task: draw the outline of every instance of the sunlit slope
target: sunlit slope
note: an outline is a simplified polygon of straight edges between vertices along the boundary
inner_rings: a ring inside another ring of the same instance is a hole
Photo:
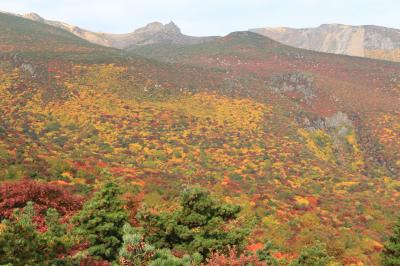
[[[297,120],[307,127],[321,128],[326,126],[323,122],[332,117],[340,117],[352,124],[357,132],[357,137],[369,162],[367,167],[378,168],[380,164],[395,176],[399,174],[398,162],[400,158],[398,153],[388,152],[393,146],[380,143],[376,137],[370,135],[377,131],[375,120],[379,120],[386,115],[393,117],[395,121],[399,121],[398,107],[400,103],[400,64],[389,62],[314,52],[286,46],[257,34],[249,32],[237,32],[209,43],[184,47],[168,46],[147,46],[133,51],[134,53],[164,61],[203,67],[219,71],[229,92],[249,96],[261,101],[269,99],[263,96],[268,90],[289,100],[298,107]]]
[[[120,97],[115,88],[124,87],[124,78],[128,73],[128,67],[113,65],[74,66],[65,75],[58,78],[56,83],[66,88],[61,98],[47,98],[47,92],[21,69],[3,62],[1,70],[1,79],[5,81],[0,88],[1,99],[0,158],[2,179],[16,179],[26,176],[33,178],[42,177],[50,181],[65,183],[84,189],[94,183],[99,172],[106,169],[115,175],[125,177],[127,181],[143,186],[151,193],[150,202],[164,189],[176,191],[180,184],[200,183],[232,201],[242,204],[249,214],[254,213],[264,218],[256,237],[260,242],[265,236],[290,252],[297,250],[311,239],[320,238],[323,242],[335,237],[339,242],[331,247],[337,249],[339,258],[353,258],[370,263],[378,257],[373,251],[392,217],[393,207],[398,205],[398,183],[389,177],[369,178],[362,173],[366,162],[353,126],[344,120],[333,128],[310,129],[302,126],[290,113],[291,103],[279,99],[266,103],[243,97],[229,97],[213,92],[183,92],[164,98],[144,97],[138,98]],[[354,248],[341,249],[341,244],[348,237],[355,241]],[[153,95],[145,88],[141,88],[143,95]],[[329,130],[341,132],[336,135]]]

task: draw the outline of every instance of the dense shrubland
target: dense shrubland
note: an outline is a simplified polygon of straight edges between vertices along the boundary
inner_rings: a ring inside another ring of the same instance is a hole
[[[151,208],[158,207],[163,211],[153,219],[169,220],[176,216],[174,200],[178,197],[182,184],[198,184],[209,189],[218,198],[241,207],[237,220],[247,223],[245,227],[249,232],[250,246],[258,246],[270,240],[281,258],[291,261],[300,253],[303,247],[316,245],[318,241],[327,244],[328,253],[337,260],[348,265],[361,262],[368,264],[380,261],[380,251],[396,214],[397,199],[400,186],[387,168],[370,165],[369,158],[363,151],[355,128],[347,123],[332,127],[317,126],[329,123],[311,121],[308,127],[304,126],[278,105],[241,97],[229,97],[213,92],[183,92],[172,97],[150,99],[119,96],[119,92],[128,90],[129,83],[124,83],[129,72],[126,67],[113,65],[52,65],[53,91],[30,79],[22,69],[4,61],[0,73],[3,82],[0,86],[1,115],[0,142],[0,179],[5,185],[0,191],[0,217],[9,219],[15,208],[24,208],[23,202],[34,202],[34,209],[41,214],[32,219],[44,228],[46,209],[51,208],[58,210],[62,220],[69,220],[98,185],[99,179],[107,171],[118,178],[117,184],[141,189],[137,197],[133,197],[138,189],[122,196],[129,208],[136,210],[143,201]],[[392,168],[396,170],[398,123],[396,114],[383,114],[376,117],[379,128],[370,133],[380,142],[376,146],[393,164]],[[176,244],[204,255],[209,251],[200,250],[193,241],[183,240],[179,236]],[[152,244],[156,249],[171,248],[164,240],[172,235],[152,236]],[[164,229],[168,226],[158,220],[157,224],[152,224],[146,230]],[[234,250],[239,253],[244,249],[230,237],[225,244],[235,245]],[[135,213],[128,213],[128,221],[136,227],[139,223]],[[228,246],[214,253],[216,257],[227,251]],[[11,183],[19,180],[29,180],[22,183]],[[180,229],[182,221],[175,221]],[[52,95],[59,92],[63,97]]]
[[[280,252],[269,243],[255,247],[248,246],[249,234],[245,221],[238,221],[238,215],[241,209],[238,205],[227,204],[215,199],[209,192],[198,187],[184,188],[178,205],[169,211],[156,209],[143,206],[139,210],[126,208],[129,206],[123,196],[127,191],[108,179],[101,183],[93,194],[74,215],[67,217],[57,211],[63,203],[57,202],[47,207],[44,226],[36,220],[43,213],[36,208],[38,204],[36,199],[20,201],[19,208],[14,208],[13,214],[2,221],[0,235],[0,263],[8,265],[178,265],[186,266],[199,265],[332,265],[334,258],[328,255],[326,247],[322,244],[304,248],[298,258],[290,262],[280,256]],[[135,212],[139,223],[135,226],[131,225],[128,218],[130,212]],[[43,193],[51,192],[52,187],[44,186]]]
[[[0,264],[29,265],[147,265],[381,265],[396,265],[398,260],[398,226],[394,226],[400,202],[400,129],[398,64],[324,54],[287,47],[250,33],[236,33],[211,43],[171,51],[160,49],[154,55],[163,62],[145,59],[83,42],[70,34],[39,24],[1,14],[0,42]],[[206,190],[188,189],[196,184]]]

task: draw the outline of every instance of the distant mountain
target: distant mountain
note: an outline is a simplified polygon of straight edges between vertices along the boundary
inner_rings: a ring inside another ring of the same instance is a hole
[[[93,43],[114,48],[125,49],[143,45],[154,44],[171,44],[184,45],[201,43],[213,40],[217,37],[195,37],[184,35],[174,22],[171,22],[165,25],[159,22],[154,22],[149,24],[130,33],[124,34],[98,33],[83,29],[63,22],[47,20],[35,13],[30,13],[23,15],[24,18],[61,28],[70,32],[81,38]]]
[[[40,20],[33,21],[16,16],[13,14],[0,12],[0,52],[13,52],[17,51],[30,52],[83,52],[104,51],[106,48],[89,42],[78,37],[65,30],[45,24],[36,22]]]
[[[396,61],[400,61],[400,29],[395,29],[369,25],[365,26],[353,26],[337,24],[325,24],[315,28],[307,28],[301,29],[281,27],[282,28],[265,28],[251,29],[251,31],[264,35],[282,43],[299,48],[331,53],[382,59]]]

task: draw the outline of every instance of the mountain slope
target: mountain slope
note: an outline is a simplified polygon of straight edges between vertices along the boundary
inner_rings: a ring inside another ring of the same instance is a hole
[[[215,37],[193,37],[182,34],[180,29],[172,22],[164,25],[158,22],[154,22],[149,24],[144,27],[138,29],[131,33],[123,34],[116,34],[92,32],[63,22],[53,21],[47,20],[34,13],[29,13],[22,16],[28,19],[61,28],[70,32],[81,38],[93,43],[105,46],[123,49],[129,48],[142,45],[159,43],[162,44],[175,44],[186,45],[206,42],[215,39]]]
[[[186,46],[154,44],[133,49],[139,56],[105,47],[94,56],[91,50],[59,52],[70,45],[67,31],[15,17],[16,22],[8,25],[0,46],[14,38],[14,46],[20,41],[13,31],[23,32],[34,27],[38,34],[30,36],[30,47],[20,43],[15,50],[0,53],[0,180],[39,179],[45,182],[62,184],[85,195],[96,189],[103,176],[121,183],[124,187],[137,186],[143,191],[144,201],[150,205],[173,206],[173,197],[187,185],[199,185],[209,188],[219,198],[242,206],[239,226],[252,229],[250,244],[273,242],[282,256],[290,260],[297,255],[301,247],[320,241],[328,244],[329,254],[346,265],[378,265],[383,242],[399,207],[399,113],[400,65],[396,63],[320,53],[293,48],[251,32],[240,32],[206,43]],[[41,36],[54,45],[45,46],[46,53],[26,53],[23,49],[39,48],[43,43]]]
[[[400,30],[376,26],[353,26],[337,24],[325,24],[315,28],[296,29],[292,28],[266,28],[252,29],[251,31],[264,35],[285,44],[300,48],[324,52],[357,56],[396,61],[400,61]]]
[[[257,34],[249,32],[237,32],[220,39],[203,44],[189,46],[176,49],[172,46],[145,46],[133,52],[141,55],[169,62],[206,67],[219,70],[228,87],[231,94],[238,94],[260,98],[267,88],[278,94],[282,94],[291,99],[305,111],[323,119],[342,112],[353,118],[352,124],[358,124],[369,123],[373,116],[385,112],[392,113],[396,118],[400,99],[399,82],[400,64],[359,58],[355,58],[315,52],[289,47]],[[398,173],[400,166],[396,163],[400,158],[396,151],[390,162],[389,172]],[[371,147],[367,148],[369,142],[366,136],[364,140],[360,139],[366,146],[366,152],[374,154],[376,162],[381,160],[381,155]],[[315,119],[308,118],[309,122]]]

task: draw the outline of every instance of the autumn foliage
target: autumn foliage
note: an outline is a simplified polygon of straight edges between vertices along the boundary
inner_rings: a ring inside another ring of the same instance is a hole
[[[29,202],[33,202],[38,221],[45,216],[47,210],[50,208],[56,209],[61,216],[68,216],[80,209],[82,205],[82,197],[75,196],[64,187],[59,185],[45,183],[38,181],[23,180],[25,181],[13,182],[5,182],[0,185],[0,218],[2,219],[11,217],[15,209],[24,207]]]
[[[241,266],[245,265],[262,266],[267,266],[266,262],[261,262],[257,256],[258,255],[253,254],[249,255],[239,254],[238,253],[234,248],[231,248],[226,256],[226,254],[221,254],[217,252],[213,253],[205,265],[212,266]]]
[[[176,248],[171,252],[158,253],[160,260],[176,261],[177,241],[180,253],[199,250],[196,239],[209,239],[201,242],[213,247],[215,243],[227,249],[226,235],[230,234],[219,214],[216,220],[210,219],[217,211],[182,212],[176,199],[183,186],[196,184],[209,190],[217,200],[240,207],[231,226],[250,228],[250,243],[272,242],[277,251],[274,256],[292,261],[296,259],[304,246],[312,246],[318,241],[326,244],[326,254],[346,265],[379,265],[380,255],[400,206],[400,114],[398,109],[400,90],[400,64],[312,52],[288,47],[251,33],[236,33],[212,42],[177,49],[173,46],[146,53],[146,47],[140,47],[141,55],[156,58],[149,60],[120,51],[89,44],[64,31],[0,13],[0,48],[0,221],[12,217],[13,210],[22,208],[31,200],[35,209],[33,220],[44,228],[44,215],[48,208],[57,209],[64,223],[82,207],[83,199],[75,194],[91,196],[102,186],[104,172],[110,172],[115,183],[121,185],[124,203],[118,204],[120,210],[127,213],[132,226],[140,226],[137,211],[144,202],[150,208],[152,230],[143,236],[155,235],[163,247]],[[110,243],[115,230],[121,231],[122,223],[118,222],[117,229],[102,226],[100,217],[107,217],[109,211],[97,196],[98,201],[85,210],[84,226],[99,225],[103,232],[108,230]],[[210,263],[256,263],[256,257],[233,251],[212,253],[202,246],[202,254],[211,254]],[[84,228],[83,239],[89,235],[100,250],[103,240],[93,228]],[[319,249],[310,249],[300,260],[318,257]],[[112,245],[112,258],[117,257],[117,247],[124,237],[118,232],[118,241]],[[86,265],[102,265],[98,257],[81,260]],[[206,228],[198,227],[195,217],[203,217]],[[257,251],[259,244],[253,244],[247,250]],[[171,230],[171,220],[179,230]],[[212,232],[218,241],[208,238]],[[214,228],[225,229],[214,234]],[[6,227],[2,221],[0,232]],[[99,216],[99,205],[104,207]]]

